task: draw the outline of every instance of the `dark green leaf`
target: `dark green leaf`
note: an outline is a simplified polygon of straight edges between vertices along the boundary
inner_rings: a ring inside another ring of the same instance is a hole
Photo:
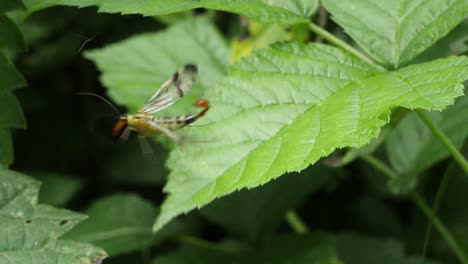
[[[172,234],[177,228],[173,225],[155,237],[152,232],[152,223],[158,212],[158,210],[150,203],[133,194],[116,194],[96,200],[85,212],[90,218],[77,225],[71,232],[66,234],[65,238],[72,240],[90,243],[102,247],[108,254],[112,256],[137,250],[141,250],[159,241],[168,235]]]
[[[445,35],[465,18],[468,7],[467,0],[407,0],[403,1],[395,0],[380,1],[368,0],[351,1],[329,0],[322,0],[323,4],[332,15],[333,19],[367,52],[380,63],[396,68],[409,62],[415,57]]]
[[[7,170],[0,170],[0,220],[2,224],[0,230],[0,263],[43,264],[57,263],[78,264],[91,264],[100,263],[106,256],[105,252],[91,245],[87,244],[57,239],[71,229],[79,222],[83,220],[85,216],[63,209],[57,209],[47,205],[38,205],[37,200],[40,183],[19,173]]]
[[[11,19],[5,15],[0,15],[0,48],[9,48],[10,50],[21,51],[25,50],[25,45],[23,37],[19,29],[15,23]]]
[[[345,264],[397,264],[436,264],[437,262],[423,259],[419,257],[406,257],[404,251],[403,246],[397,241],[390,239],[372,238],[349,234],[338,236],[337,241],[339,256]]]
[[[449,156],[450,154],[447,149],[420,118],[414,112],[407,115],[389,135],[386,142],[386,147],[391,165],[400,177],[397,179],[392,179],[391,185],[395,191],[406,191],[414,187],[417,180],[417,175],[435,163]],[[443,112],[429,112],[430,116],[435,124],[445,133],[456,147],[460,148],[468,135],[468,97],[465,96],[458,99],[454,105],[448,108]]]
[[[20,0],[3,0],[1,1],[0,2],[0,13],[4,13],[7,11],[14,10],[12,9],[17,9],[21,8],[21,9],[25,7],[22,1]]]
[[[273,237],[265,244],[258,248],[252,249],[249,251],[233,253],[221,253],[218,251],[195,248],[186,248],[179,251],[165,256],[159,257],[154,260],[153,264],[167,264],[186,263],[188,259],[193,264],[218,263],[235,264],[239,263],[254,264],[302,264],[306,263],[315,264],[339,264],[343,263],[336,256],[335,242],[334,238],[325,234],[316,233],[302,236],[296,235],[286,235]]]
[[[67,175],[49,172],[41,171],[28,171],[28,175],[30,175],[41,182],[41,188],[39,196],[39,202],[44,203],[55,206],[65,206],[75,195],[83,186],[83,182],[76,178]]]
[[[11,134],[9,130],[10,129],[0,128],[0,169],[2,169],[3,168],[3,164],[6,168],[7,167],[13,162],[14,158],[13,147],[11,135]]]
[[[283,221],[287,211],[296,207],[311,193],[333,179],[329,170],[317,164],[310,169],[306,170],[301,173],[292,173],[260,187],[254,189],[239,191],[215,201],[200,211],[203,216],[215,223],[222,226],[234,234],[243,236],[252,239],[258,238],[273,231]]]
[[[15,89],[26,85],[26,81],[24,79],[21,75],[7,59],[0,53],[0,71],[1,75],[0,82],[0,92],[4,92],[11,91]]]

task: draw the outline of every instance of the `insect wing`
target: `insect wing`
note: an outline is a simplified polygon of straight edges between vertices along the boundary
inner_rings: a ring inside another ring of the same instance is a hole
[[[175,73],[174,74],[171,79],[167,80],[155,94],[140,108],[140,112],[150,113],[154,113],[166,108],[172,105],[179,99],[185,95],[191,88],[195,80],[197,73],[197,66],[192,64],[186,65]]]

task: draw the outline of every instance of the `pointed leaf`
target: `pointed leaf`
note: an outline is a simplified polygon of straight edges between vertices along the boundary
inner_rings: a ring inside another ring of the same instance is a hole
[[[257,53],[233,67],[229,76],[213,89],[208,91],[206,97],[212,102],[212,109],[204,119],[209,125],[186,131],[187,135],[197,141],[206,141],[202,144],[191,144],[172,151],[168,165],[172,170],[165,190],[170,194],[162,207],[162,212],[154,226],[157,230],[175,216],[206,204],[216,198],[242,188],[251,188],[267,182],[289,171],[300,171],[338,148],[347,147],[359,147],[369,142],[379,134],[380,128],[389,121],[390,109],[397,106],[440,110],[453,103],[454,98],[463,94],[463,86],[461,82],[468,78],[468,57],[453,57],[404,68],[394,72],[382,72],[337,49],[324,45],[307,45],[295,43],[282,43]]]
[[[101,80],[109,89],[109,94],[119,103],[125,103],[129,108],[130,112],[135,111],[159,88],[162,83],[171,77],[173,73],[183,65],[189,63],[197,64],[199,69],[199,75],[195,84],[191,91],[173,107],[168,108],[165,112],[171,114],[181,114],[180,110],[187,111],[187,107],[191,106],[201,95],[205,89],[217,82],[219,78],[225,74],[228,57],[228,49],[220,34],[207,17],[197,17],[197,18],[185,20],[172,26],[166,31],[159,33],[149,33],[130,38],[120,43],[86,53],[86,57],[94,61],[103,73]]]
[[[450,155],[447,149],[420,118],[414,113],[409,113],[389,135],[386,142],[386,147],[391,165],[400,177],[392,180],[391,184],[395,192],[406,191],[414,187],[417,179],[416,177],[420,172]],[[443,113],[437,112],[433,112],[429,113],[433,121],[449,138],[456,147],[460,148],[468,135],[468,95],[458,99],[454,105],[446,109]]]
[[[333,20],[337,22],[358,44],[376,60],[382,64],[397,68],[408,63],[416,56],[445,35],[466,17],[468,5],[466,0],[389,0],[385,1],[367,0],[351,1],[329,0],[322,0],[323,4],[332,15]]]
[[[100,263],[106,256],[105,252],[91,245],[57,239],[72,228],[78,223],[83,220],[85,216],[63,209],[57,209],[47,205],[38,205],[37,200],[39,188],[39,182],[19,173],[7,170],[0,170],[0,221],[3,225],[0,229],[0,263],[45,264],[53,263],[90,264]]]
[[[225,11],[235,13],[249,17],[259,22],[268,23],[276,23],[287,24],[303,22],[307,22],[318,8],[318,0],[291,0],[287,1],[281,0],[271,0],[267,1],[261,0],[194,0],[156,0],[134,1],[120,1],[116,0],[112,1],[102,0],[24,0],[25,5],[27,6],[30,12],[55,5],[69,5],[82,7],[95,5],[99,7],[99,12],[104,12],[128,14],[141,14],[147,16],[151,16],[174,13],[201,7]]]

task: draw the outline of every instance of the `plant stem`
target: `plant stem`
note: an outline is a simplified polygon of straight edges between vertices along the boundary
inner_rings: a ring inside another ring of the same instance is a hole
[[[308,232],[308,228],[307,227],[302,220],[297,214],[294,210],[289,210],[286,214],[286,220],[293,230],[298,234],[304,234]]]
[[[396,172],[395,172],[383,162],[375,157],[370,155],[365,155],[367,156],[362,156],[361,158],[370,164],[375,168],[383,173],[391,179],[396,179],[398,176]]]
[[[450,246],[453,251],[462,264],[468,264],[468,258],[460,245],[453,235],[448,229],[435,215],[427,204],[422,197],[419,196],[416,192],[412,191],[411,194],[412,197],[417,206],[421,209],[432,222],[434,226],[444,238]],[[399,175],[390,168],[383,162],[376,158],[369,155],[361,158],[366,161],[375,168],[380,171],[386,175],[390,178],[394,178]]]
[[[418,206],[431,221],[434,226],[444,238],[450,246],[461,263],[468,264],[468,258],[464,251],[458,242],[455,238],[447,228],[433,213],[428,205],[425,201],[420,195],[413,191],[411,195],[413,199]]]
[[[430,117],[423,110],[417,109],[415,111],[419,116],[445,146],[447,149],[467,174],[468,174],[468,163],[463,156],[453,144],[450,140],[440,128],[436,126]]]
[[[315,24],[311,22],[309,24],[309,28],[315,33],[331,43],[345,50],[364,61],[372,65],[376,64],[370,59],[357,50],[340,39],[331,34],[327,31]]]
[[[450,177],[454,172],[456,163],[452,161],[442,177],[439,187],[436,194],[432,208],[432,212],[435,216],[436,215],[441,203],[443,196],[444,195],[447,188]],[[424,242],[422,254],[422,257],[425,257],[431,234],[432,230],[432,221],[428,221]]]

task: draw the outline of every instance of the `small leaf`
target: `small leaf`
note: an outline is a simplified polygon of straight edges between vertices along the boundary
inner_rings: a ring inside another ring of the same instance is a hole
[[[337,240],[339,256],[345,264],[373,264],[377,263],[382,264],[435,264],[439,262],[423,259],[419,257],[409,257],[405,256],[402,244],[392,239],[371,238],[350,234],[345,234],[338,237]],[[369,249],[372,249],[372,254],[369,253]]]
[[[202,144],[192,144],[176,149],[171,153],[168,165],[172,170],[165,190],[169,195],[162,207],[162,212],[155,225],[156,230],[177,215],[202,206],[217,198],[242,188],[253,188],[291,171],[300,171],[338,148],[349,147],[359,147],[369,142],[378,135],[382,126],[388,123],[390,111],[393,107],[420,108],[440,110],[453,103],[454,98],[463,94],[462,82],[468,78],[468,57],[453,57],[408,67],[392,72],[383,72],[370,66],[339,50],[325,45],[307,45],[295,43],[283,43],[258,52],[233,67],[229,76],[206,94],[213,107],[204,119],[209,125],[185,131],[187,137],[208,141]]]
[[[0,170],[0,221],[3,225],[0,229],[0,263],[44,264],[55,263],[84,264],[91,264],[100,263],[106,256],[105,252],[91,245],[57,239],[72,228],[78,223],[83,220],[85,216],[63,209],[57,209],[47,205],[38,205],[37,200],[40,183],[19,173],[7,170]]]
[[[165,234],[168,235],[175,230],[167,229],[167,233],[162,233],[154,237],[152,231],[152,223],[157,214],[157,209],[152,206],[149,202],[133,194],[117,194],[96,200],[85,212],[89,218],[76,226],[73,230],[65,235],[64,238],[72,240],[90,243],[103,248],[111,256],[143,249],[157,242],[163,238]]]
[[[258,248],[253,248],[248,251],[243,252],[221,253],[218,251],[196,248],[185,247],[177,252],[156,258],[152,264],[186,263],[188,259],[194,264],[217,263],[222,263],[233,264],[237,263],[274,264],[281,264],[285,263],[292,264],[314,263],[327,264],[343,264],[336,256],[335,242],[334,238],[328,235],[320,233],[305,235],[284,235],[272,237],[265,244]],[[223,245],[224,244],[220,244],[220,249]]]
[[[253,240],[271,232],[278,227],[284,218],[287,211],[296,207],[311,193],[334,179],[328,169],[317,164],[309,170],[305,170],[299,174],[293,173],[257,188],[249,190],[243,190],[214,201],[209,205],[201,210],[200,213],[212,222],[222,226],[233,234],[242,236]]]
[[[365,0],[353,1],[323,0],[324,7],[332,14],[332,18],[367,52],[375,59],[382,64],[396,68],[409,62],[415,57],[445,35],[465,18],[468,6],[466,0],[406,0],[402,1],[392,0],[383,1]]]
[[[0,48],[8,48],[11,50],[15,50],[22,51],[26,49],[23,37],[19,29],[15,23],[11,19],[5,15],[0,14],[0,36],[2,36],[0,39]]]
[[[318,7],[318,0],[310,0],[306,1],[300,0],[291,0],[287,1],[281,0],[271,0],[267,1],[261,0],[161,0],[146,0],[145,2],[135,1],[128,1],[84,0],[24,0],[25,6],[32,12],[55,5],[69,5],[82,7],[95,5],[99,7],[99,12],[104,12],[128,14],[141,14],[145,16],[153,16],[173,13],[201,7],[225,11],[235,13],[249,17],[259,22],[266,23],[275,23],[288,24],[304,22],[308,22],[309,18],[314,14]]]
[[[228,57],[228,49],[220,34],[207,17],[198,17],[175,24],[166,31],[159,33],[149,33],[130,38],[120,43],[111,45],[105,48],[91,51],[86,53],[86,57],[94,61],[103,73],[101,80],[109,89],[109,93],[117,103],[124,103],[128,106],[130,111],[136,111],[160,86],[163,82],[170,78],[175,71],[185,64],[194,63],[198,65],[199,75],[195,84],[190,93],[174,106],[167,109],[166,114],[182,114],[181,110],[186,111],[203,93],[205,89],[210,88],[225,74]]]
[[[414,112],[407,115],[389,135],[386,142],[386,147],[390,163],[400,177],[391,181],[391,185],[394,191],[398,192],[407,191],[415,186],[418,174],[431,166],[435,163],[449,156],[450,154],[447,149],[420,118]],[[457,148],[460,148],[468,135],[468,97],[465,96],[458,99],[454,105],[448,108],[443,112],[429,112],[430,116],[433,121],[448,137]]]

